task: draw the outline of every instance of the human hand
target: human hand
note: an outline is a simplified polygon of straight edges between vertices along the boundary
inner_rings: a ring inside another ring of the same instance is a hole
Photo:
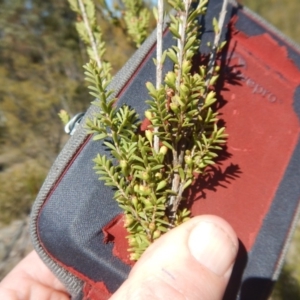
[[[128,278],[111,298],[111,300],[138,299],[156,300],[163,299],[190,299],[213,300],[222,299],[226,287],[230,276],[238,248],[238,243],[236,235],[230,225],[221,218],[214,216],[198,216],[165,234],[152,245],[147,250],[133,268]],[[0,299],[14,300],[41,299],[55,299],[59,300],[70,299],[63,286],[46,267],[34,251],[22,261],[0,284]]]
[[[53,274],[46,266],[35,251],[33,251],[25,257],[0,283],[0,299],[11,300],[65,300],[70,298],[64,286]]]
[[[165,299],[218,300],[222,298],[230,277],[238,249],[238,241],[235,233],[229,224],[221,218],[214,216],[203,215],[194,218],[167,233],[151,245],[135,265],[131,271],[128,278],[110,299],[113,300],[130,299],[161,300]]]

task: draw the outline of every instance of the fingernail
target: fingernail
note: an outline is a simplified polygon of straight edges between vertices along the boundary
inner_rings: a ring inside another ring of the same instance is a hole
[[[188,244],[190,251],[197,261],[210,270],[216,274],[222,276],[231,268],[236,257],[238,247],[236,243],[229,234],[218,225],[212,222],[202,221],[192,230],[189,237]]]

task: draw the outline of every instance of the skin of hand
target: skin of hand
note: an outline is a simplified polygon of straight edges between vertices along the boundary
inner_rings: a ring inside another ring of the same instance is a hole
[[[221,300],[229,280],[238,249],[238,239],[232,227],[225,221],[217,216],[204,215],[195,217],[167,233],[150,246],[130,272],[128,278],[110,299],[115,300],[127,299],[152,300],[172,299],[176,300],[187,299],[194,300],[198,299],[205,300]],[[64,286],[60,283],[39,258],[36,252],[32,252],[15,267],[0,284],[0,299],[17,300],[39,299],[44,300],[61,300],[70,299]]]

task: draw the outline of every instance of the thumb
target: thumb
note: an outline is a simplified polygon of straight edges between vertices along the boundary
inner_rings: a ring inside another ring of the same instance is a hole
[[[238,249],[238,241],[235,233],[229,224],[221,218],[214,216],[206,215],[196,217],[183,224],[167,233],[151,245],[136,264],[130,273],[128,278],[118,290],[111,298],[111,300],[126,299],[151,299],[155,300],[162,299],[190,299],[213,300],[222,299],[226,287],[231,273]]]

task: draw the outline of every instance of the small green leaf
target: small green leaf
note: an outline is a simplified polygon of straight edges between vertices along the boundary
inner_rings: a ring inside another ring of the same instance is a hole
[[[164,145],[171,150],[173,150],[173,148],[171,144],[170,144],[166,141],[162,141],[163,146]]]
[[[165,180],[160,182],[159,183],[157,186],[156,191],[158,191],[164,188],[165,186],[166,188],[167,182]]]
[[[174,35],[173,36],[177,38],[177,39],[181,39],[181,35],[179,34],[178,29],[173,26],[169,27],[170,32]]]
[[[192,179],[188,179],[185,183],[183,187],[184,191],[188,186],[190,186],[192,182]]]
[[[157,91],[154,86],[151,82],[148,82],[147,81],[146,86],[150,94],[151,95],[155,97],[156,97],[157,93]]]
[[[180,167],[179,169],[178,167],[179,176],[180,174],[180,178],[183,182],[185,179],[185,175],[184,170]]]
[[[167,51],[167,56],[176,64],[178,64],[178,59],[176,53],[171,49],[169,49],[168,53]]]
[[[102,134],[98,134],[93,137],[93,139],[94,141],[101,140],[107,137],[107,134],[105,133],[100,133]]]
[[[213,21],[213,26],[215,34],[218,34],[220,30],[219,28],[218,21],[214,16]]]

